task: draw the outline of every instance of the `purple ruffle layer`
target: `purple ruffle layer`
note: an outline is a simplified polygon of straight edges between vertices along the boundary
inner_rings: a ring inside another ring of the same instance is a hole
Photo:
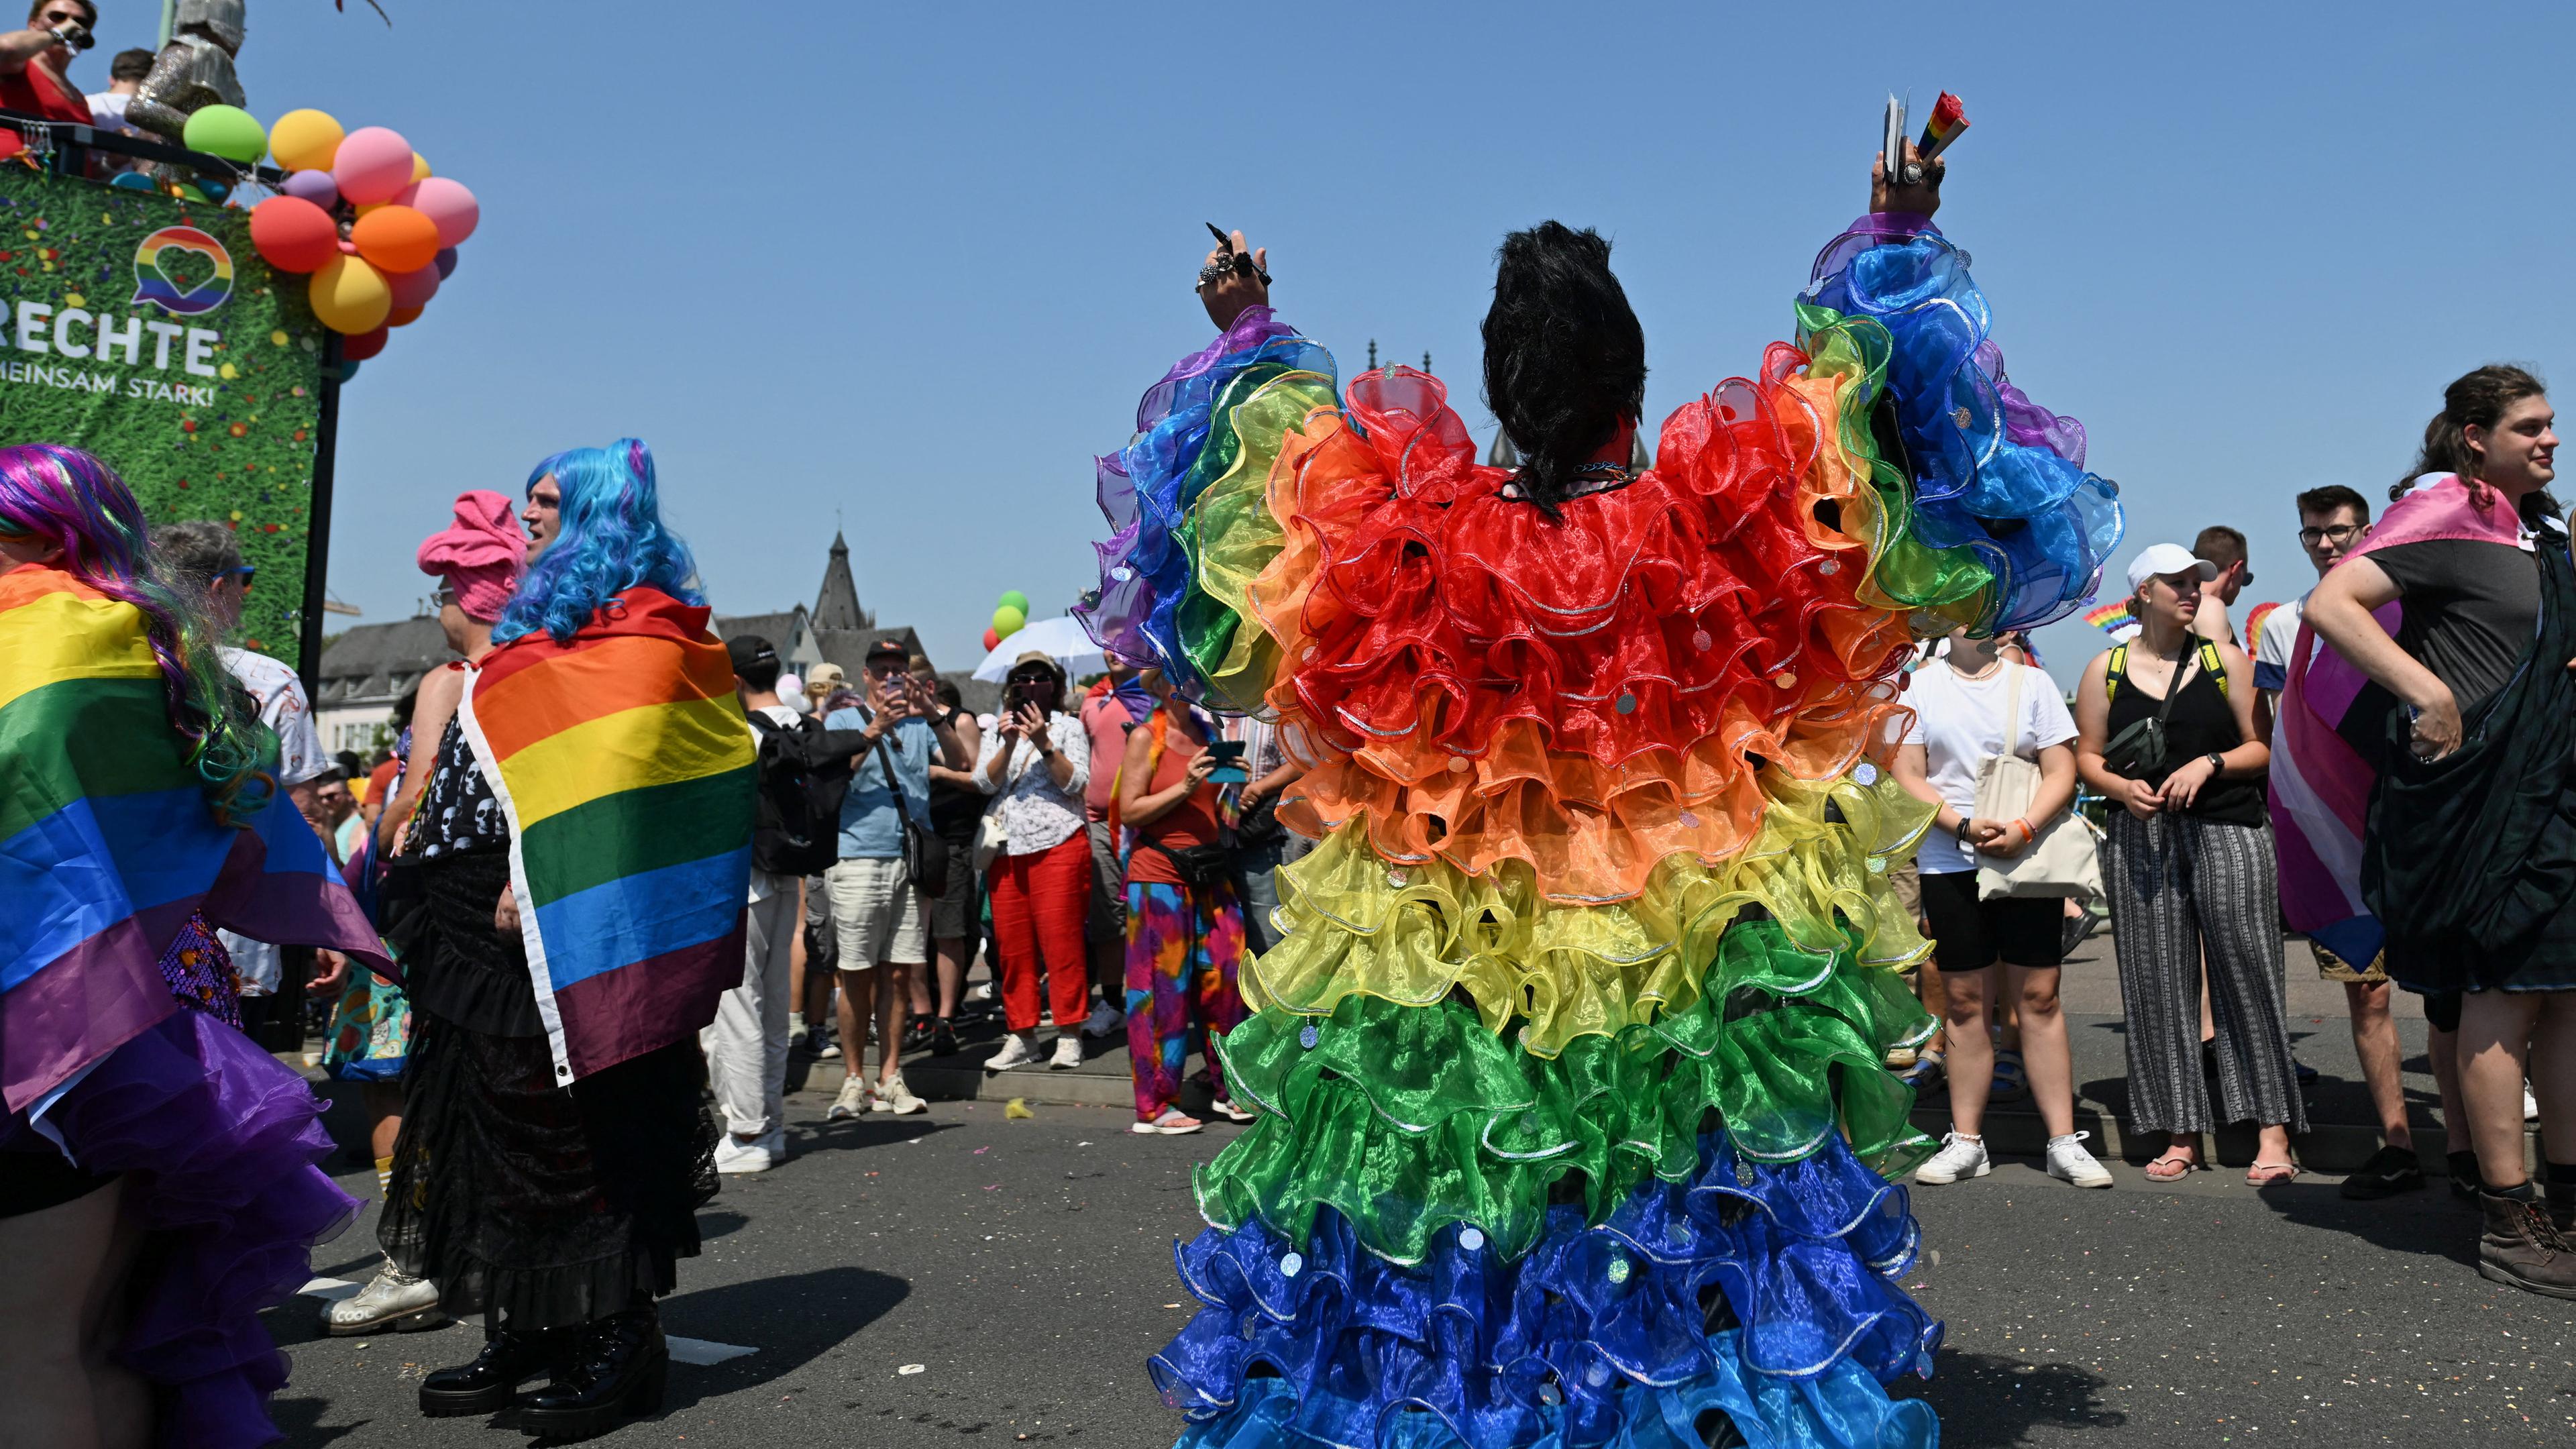
[[[85,1170],[129,1173],[128,1200],[156,1240],[143,1259],[131,1328],[118,1350],[120,1360],[168,1393],[159,1440],[168,1449],[254,1449],[282,1438],[267,1416],[267,1397],[286,1382],[287,1364],[257,1314],[292,1297],[310,1277],[310,1248],[342,1232],[359,1207],[315,1165],[333,1148],[319,1124],[321,1105],[304,1081],[233,1029],[199,1012],[182,1011],[117,1049],[60,1098],[43,1118]]]

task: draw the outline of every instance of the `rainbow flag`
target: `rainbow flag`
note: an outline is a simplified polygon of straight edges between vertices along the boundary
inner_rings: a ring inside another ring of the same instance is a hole
[[[720,993],[741,982],[756,788],[755,742],[737,699],[728,653],[708,630],[709,611],[641,586],[619,595],[565,644],[541,632],[520,637],[486,655],[462,706],[462,726],[513,830],[512,873],[527,956],[561,1085],[688,1037],[712,1020]]]
[[[2082,615],[2087,624],[2107,631],[2116,629],[2131,619],[2126,598],[2093,609]]]
[[[156,963],[190,913],[259,940],[340,949],[374,966],[388,966],[380,943],[306,822],[278,791],[245,829],[217,823],[167,716],[164,687],[140,611],[57,569],[29,565],[0,575],[0,903],[0,1098],[9,1112],[24,1111],[178,1009]]]

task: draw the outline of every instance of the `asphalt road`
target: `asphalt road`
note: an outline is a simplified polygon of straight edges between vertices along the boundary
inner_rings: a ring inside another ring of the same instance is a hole
[[[664,1413],[597,1442],[781,1449],[786,1446],[1167,1445],[1180,1424],[1153,1396],[1141,1363],[1190,1310],[1171,1270],[1171,1240],[1197,1228],[1188,1175],[1230,1132],[1167,1140],[1130,1135],[1124,1110],[1042,1106],[1034,1120],[1006,1120],[998,1104],[937,1103],[929,1116],[822,1125],[819,1093],[791,1098],[795,1157],[772,1174],[732,1179],[702,1217],[709,1241],[663,1309],[669,1333],[755,1351],[717,1364],[675,1365]],[[1949,1327],[1935,1382],[1908,1386],[1938,1407],[1950,1449],[2011,1445],[2393,1445],[2576,1444],[2576,1305],[2491,1286],[2473,1274],[2474,1214],[2435,1189],[2393,1204],[2347,1204],[2318,1178],[2257,1194],[2229,1171],[2150,1191],[2130,1166],[2111,1192],[2078,1192],[2011,1162],[1986,1179],[1914,1195],[1933,1252],[1906,1282]],[[472,1355],[477,1329],[333,1341],[315,1335],[312,1298],[270,1315],[295,1369],[276,1411],[294,1447],[520,1443],[508,1420],[423,1420],[412,1399],[421,1374]],[[317,1274],[361,1281],[373,1270],[372,1212],[349,1235],[316,1251]],[[343,1184],[372,1197],[371,1173]]]

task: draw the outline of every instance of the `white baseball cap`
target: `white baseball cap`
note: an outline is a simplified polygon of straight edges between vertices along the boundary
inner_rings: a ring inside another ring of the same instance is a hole
[[[2133,592],[2149,578],[2193,572],[2204,582],[2214,581],[2219,571],[2217,564],[2196,557],[2188,550],[2176,544],[2161,543],[2148,546],[2128,565],[2127,580]]]

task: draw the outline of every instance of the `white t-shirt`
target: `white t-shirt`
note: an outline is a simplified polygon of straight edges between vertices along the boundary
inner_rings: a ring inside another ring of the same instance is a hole
[[[2017,754],[2035,762],[2041,749],[2074,740],[2077,730],[2056,685],[2044,671],[2007,663],[1985,678],[1971,681],[1946,664],[1928,664],[1914,672],[1904,699],[1916,715],[1902,743],[1926,748],[1926,777],[1942,800],[1960,814],[1972,814],[1979,764],[2003,752],[2006,732],[2005,712],[2014,673],[2023,674]],[[1951,835],[1935,831],[1924,838],[1915,859],[1925,875],[1972,871],[1979,865],[1975,853]]]
[[[2294,644],[2301,625],[2305,603],[2312,594],[2313,590],[2278,606],[2265,616],[2255,650],[2255,683],[2258,688],[2276,693],[2285,690]]]
[[[256,702],[261,720],[276,733],[279,743],[278,779],[281,787],[305,783],[336,766],[323,752],[302,687],[294,671],[278,659],[239,648],[220,647],[219,660]],[[246,994],[274,994],[282,978],[282,957],[278,946],[219,930],[218,939],[230,953]],[[292,802],[281,799],[274,808],[293,810]]]

